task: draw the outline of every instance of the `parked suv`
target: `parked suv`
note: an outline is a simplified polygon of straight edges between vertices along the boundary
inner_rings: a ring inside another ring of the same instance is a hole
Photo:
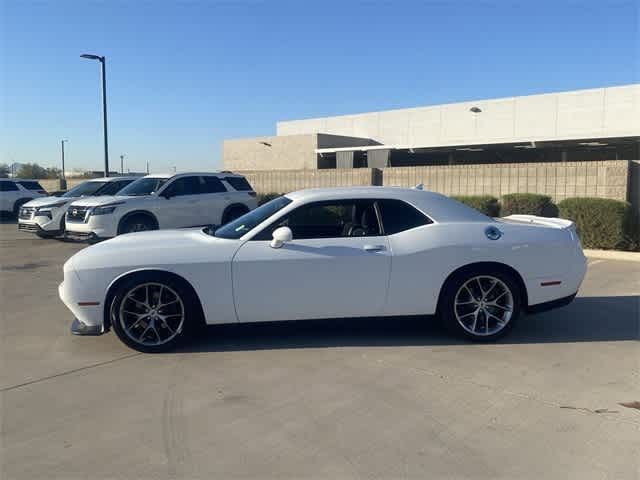
[[[140,178],[120,191],[117,196],[85,198],[71,203],[66,215],[66,236],[73,239],[95,241],[125,233],[149,230],[224,224],[242,215],[257,206],[256,194],[243,176],[230,173],[210,173],[155,174]]]
[[[12,179],[0,178],[0,212],[5,212],[12,213],[17,216],[21,206],[32,199],[48,195],[47,193],[37,180],[17,179]]]
[[[65,230],[65,215],[70,203],[82,197],[89,196],[95,196],[114,195],[140,177],[133,177],[114,177],[90,179],[78,185],[61,195],[38,198],[27,202],[20,208],[18,218],[18,229],[34,233],[42,238],[50,238],[63,234]]]

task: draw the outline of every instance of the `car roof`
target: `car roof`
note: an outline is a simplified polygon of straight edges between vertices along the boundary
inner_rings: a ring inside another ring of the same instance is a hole
[[[285,195],[295,201],[307,202],[328,200],[351,199],[395,199],[404,201],[412,205],[437,222],[462,222],[485,221],[490,219],[474,209],[444,195],[434,192],[413,188],[370,186],[364,187],[345,187],[319,188],[300,190]]]
[[[43,179],[37,179],[19,178],[0,178],[1,181],[11,181],[15,182],[26,181],[31,181],[38,182]]]
[[[143,177],[137,176],[113,176],[109,177],[101,177],[88,179],[87,181],[92,182],[100,181],[103,182],[108,182],[126,180],[135,180]]]
[[[243,177],[242,175],[231,172],[223,172],[217,171],[215,172],[192,172],[170,173],[159,173],[146,175],[146,176],[142,178],[177,178],[187,176],[205,176],[228,177]]]

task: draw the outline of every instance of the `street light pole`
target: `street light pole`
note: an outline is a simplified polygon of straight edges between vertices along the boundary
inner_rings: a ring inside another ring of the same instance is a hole
[[[59,183],[59,186],[61,190],[66,190],[67,184],[66,186],[65,165],[65,149],[64,145],[68,140],[63,139],[62,141],[61,139],[61,150],[62,170],[61,175]]]
[[[104,141],[104,177],[109,177],[108,144],[107,113],[106,90],[106,57],[90,54],[82,54],[81,57],[87,59],[98,60],[101,64],[102,90],[103,127]]]
[[[121,174],[124,174],[123,162],[124,156],[125,155],[120,155],[121,165]]]

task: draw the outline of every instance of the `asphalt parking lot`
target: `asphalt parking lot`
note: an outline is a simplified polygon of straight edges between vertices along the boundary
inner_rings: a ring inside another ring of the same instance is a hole
[[[511,335],[497,344],[473,345],[450,337],[430,321],[410,319],[305,322],[212,327],[195,343],[174,354],[144,355],[125,348],[111,333],[101,337],[74,337],[68,332],[72,317],[56,296],[64,261],[84,246],[18,233],[14,222],[0,223],[1,323],[0,405],[2,416],[0,479],[148,478],[316,478],[536,478],[596,478],[637,479],[640,475],[640,410],[619,405],[640,400],[640,263],[591,259],[587,276],[576,302],[562,309],[522,319]]]

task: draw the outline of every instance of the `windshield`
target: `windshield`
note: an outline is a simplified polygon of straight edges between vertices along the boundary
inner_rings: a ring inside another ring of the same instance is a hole
[[[156,192],[167,182],[168,178],[160,178],[144,177],[133,182],[117,193],[120,195],[127,196],[135,196],[150,195]]]
[[[214,233],[215,237],[230,239],[237,239],[254,228],[293,201],[285,196],[281,196],[270,201],[227,224],[217,229]]]
[[[93,195],[101,189],[107,182],[101,181],[88,181],[76,186],[60,196],[65,197],[78,197],[82,196]]]

